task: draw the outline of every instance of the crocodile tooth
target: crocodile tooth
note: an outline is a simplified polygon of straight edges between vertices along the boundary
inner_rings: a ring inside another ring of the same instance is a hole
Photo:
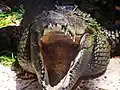
[[[49,22],[48,28],[51,28],[52,26],[51,22],[50,24]]]
[[[74,43],[75,41],[74,36],[71,36],[71,39]]]
[[[73,41],[74,43],[75,41],[75,36],[74,34]]]
[[[64,34],[65,31],[61,26],[61,30]]]
[[[118,33],[120,34],[120,29]]]
[[[56,24],[56,27],[61,28],[61,25],[60,24]]]
[[[116,31],[116,37],[119,37],[119,33],[118,30],[114,30]]]
[[[73,37],[71,36],[72,41],[73,39]]]
[[[46,72],[43,70],[40,72],[43,74]]]
[[[66,30],[65,29],[63,25],[61,27],[61,31],[65,33]]]
[[[65,32],[63,31],[65,30],[61,29],[62,32]]]
[[[75,31],[73,37],[73,42],[75,42],[75,38],[76,34]]]
[[[48,25],[45,25],[42,27],[47,28],[48,28]]]
[[[67,30],[67,35],[70,36],[69,30],[68,32]]]
[[[59,24],[55,24],[55,26],[59,32],[61,29],[61,25]]]
[[[108,36],[109,32],[108,34],[108,31],[105,30],[106,35]]]
[[[111,31],[108,31],[108,35],[110,38],[111,34]]]
[[[114,31],[112,31],[112,34],[114,34]]]
[[[69,33],[70,38],[72,36],[70,32]]]
[[[70,32],[68,30],[67,32],[68,36],[72,36]]]
[[[112,38],[115,39],[115,35],[113,30],[112,33]]]
[[[73,37],[72,35],[69,31],[69,35],[72,41],[75,42],[75,34]]]
[[[68,33],[67,29],[65,32],[65,35],[69,34]]]

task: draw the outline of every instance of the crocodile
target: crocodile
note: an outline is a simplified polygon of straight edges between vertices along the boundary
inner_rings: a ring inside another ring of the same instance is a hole
[[[56,6],[52,9],[48,10],[44,10],[44,9],[37,15],[33,21],[24,31],[19,44],[18,51],[18,60],[23,69],[29,72],[34,73],[36,74],[39,82],[43,90],[74,90],[72,89],[74,85],[80,77],[81,76],[89,76],[96,75],[105,71],[109,63],[110,53],[110,49],[109,44],[106,38],[106,34],[101,30],[102,28],[91,18],[86,14],[79,10],[76,10],[76,7],[72,6]]]
[[[103,28],[93,19],[87,14],[79,10],[76,6],[72,6],[66,5],[61,6],[53,4],[48,6],[48,5],[44,4],[43,3],[44,7],[42,7],[38,13],[33,15],[32,20],[27,20],[27,25],[25,21],[28,14],[27,13],[25,17],[24,15],[23,24],[25,29],[22,34],[18,40],[20,40],[18,47],[18,53],[17,51],[18,59],[19,63],[23,69],[29,72],[36,74],[40,85],[42,90],[74,90],[74,86],[76,84],[80,77],[85,76],[83,77],[93,76],[101,73],[105,71],[109,63],[110,53],[110,46],[108,41],[107,40],[106,30]],[[33,12],[35,8],[34,7]],[[37,9],[39,8],[38,6]]]

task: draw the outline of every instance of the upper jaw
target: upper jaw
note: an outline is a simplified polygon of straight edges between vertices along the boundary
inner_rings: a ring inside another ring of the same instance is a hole
[[[71,14],[71,17],[70,17],[63,13],[58,11],[54,11],[53,10],[49,11],[43,11],[42,14],[41,14],[38,16],[37,16],[35,24],[36,24],[36,30],[38,30],[38,33],[41,29],[43,33],[43,35],[46,35],[47,33],[54,32],[61,33],[65,35],[70,36],[70,37],[75,43],[75,38],[76,36],[80,36],[84,34],[85,33],[86,25],[81,24],[84,22],[84,21],[79,18],[78,17],[73,15],[74,14],[69,13],[69,11],[67,11],[67,14]],[[78,22],[77,20],[78,18]]]

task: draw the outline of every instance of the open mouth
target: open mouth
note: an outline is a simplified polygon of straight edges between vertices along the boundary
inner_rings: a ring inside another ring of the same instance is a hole
[[[108,61],[110,55],[109,50],[109,46],[105,35],[101,30],[100,32],[100,27],[96,27],[96,21],[94,24],[94,21],[83,13],[76,13],[76,11],[66,10],[65,11],[61,8],[60,10],[43,11],[40,15],[38,15],[35,19],[28,27],[24,32],[19,45],[20,45],[19,50],[17,50],[21,53],[18,53],[21,59],[19,60],[21,64],[19,65],[23,66],[24,70],[32,72],[36,74],[41,87],[44,90],[74,90],[71,88],[73,88],[77,81],[85,71],[86,69],[87,71],[87,75],[91,75],[88,73],[92,73],[95,75],[96,73],[100,73],[101,71],[105,70],[109,62],[109,59]],[[24,61],[24,57],[26,58],[23,53],[29,52],[28,51],[30,51],[29,55],[30,57],[29,63],[26,59]],[[29,46],[30,47],[27,52],[26,48],[28,49]]]
[[[62,14],[53,11],[49,11],[48,13],[47,11],[47,16],[43,16],[46,18],[40,18],[43,17],[42,15],[37,17],[36,22],[32,25],[30,33],[31,51],[31,61],[33,62],[33,66],[36,72],[39,82],[44,90],[71,90],[72,88],[79,78],[84,71],[90,59],[92,52],[93,46],[92,39],[90,36],[90,34],[85,32],[86,26],[82,24],[83,22],[80,17],[79,19],[74,17],[76,19],[73,19],[72,15],[69,19],[66,14],[65,18]],[[58,58],[54,59],[55,56],[60,58]],[[57,76],[60,79],[56,79]],[[43,15],[46,15],[44,12]],[[71,52],[66,52],[69,51]],[[63,55],[66,54],[65,56]],[[36,64],[38,64],[39,62],[39,65]],[[70,18],[70,22],[69,20]],[[82,66],[81,64],[82,62]]]

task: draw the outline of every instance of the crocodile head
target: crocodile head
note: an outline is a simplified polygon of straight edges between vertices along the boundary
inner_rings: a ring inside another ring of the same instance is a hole
[[[89,32],[85,32],[87,31],[87,27],[85,24],[84,20],[81,19],[83,18],[78,18],[79,14],[77,17],[76,13],[71,12],[76,8],[73,6],[57,6],[56,5],[57,9],[48,11],[43,11],[38,17],[37,15],[36,21],[33,22],[31,26],[30,32],[31,42],[31,58],[33,62],[33,67],[36,68],[35,64],[33,60],[38,59],[35,53],[36,52],[40,53],[39,54],[39,64],[41,61],[41,72],[39,73],[36,71],[39,75],[38,76],[41,74],[40,82],[45,87],[49,90],[51,89],[55,89],[58,90],[58,87],[63,88],[68,88],[69,83],[70,85],[70,89],[72,88],[79,77],[83,72],[90,59],[91,52],[92,46],[92,41]],[[81,66],[79,65],[83,62],[87,62]],[[67,76],[70,80],[71,81],[65,79]],[[73,78],[71,74],[71,73],[73,73]],[[62,84],[66,82],[66,86],[65,84]],[[44,74],[41,73],[45,72]],[[46,84],[49,83],[48,85]],[[75,68],[76,66],[76,70]],[[80,69],[80,73],[79,71]],[[50,84],[50,88],[49,86]]]
[[[37,76],[39,82],[43,90],[72,90],[73,87],[82,74],[87,70],[87,75],[89,75],[89,72],[99,73],[100,72],[106,69],[106,68],[108,64],[109,53],[109,49],[107,41],[104,34],[97,25],[96,27],[96,22],[94,23],[91,18],[87,15],[78,10],[79,11],[75,11],[76,7],[72,6],[56,6],[57,9],[48,10],[43,10],[34,20],[25,31],[26,34],[27,32],[30,36],[30,58],[32,65],[33,69],[35,72]],[[20,39],[25,41],[26,37],[23,33],[24,38]],[[105,53],[100,53],[103,52]]]

